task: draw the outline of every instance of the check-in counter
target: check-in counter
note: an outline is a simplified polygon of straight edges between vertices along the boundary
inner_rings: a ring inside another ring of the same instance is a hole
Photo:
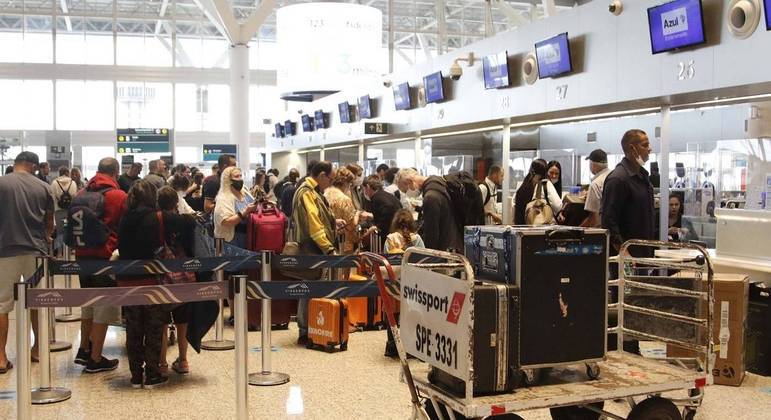
[[[771,211],[735,209],[716,209],[715,214],[717,219],[716,240],[716,249],[710,251],[716,272],[729,273],[740,273],[749,275],[751,281],[763,281],[767,286],[771,286]]]

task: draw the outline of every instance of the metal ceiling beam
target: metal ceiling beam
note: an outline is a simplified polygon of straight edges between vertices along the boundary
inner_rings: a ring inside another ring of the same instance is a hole
[[[277,3],[276,0],[263,0],[258,9],[251,14],[248,19],[241,24],[239,30],[239,40],[243,43],[248,43],[260,27],[273,12]]]
[[[530,22],[521,14],[523,13],[519,11],[503,0],[491,0],[496,6],[506,17],[509,22],[515,27],[521,26]]]
[[[220,18],[215,6],[212,0],[193,0],[207,18],[217,29],[226,39],[230,39],[228,31],[224,24]]]
[[[557,11],[556,12],[555,0],[541,0],[544,11],[545,18],[546,17],[550,17],[556,15]]]

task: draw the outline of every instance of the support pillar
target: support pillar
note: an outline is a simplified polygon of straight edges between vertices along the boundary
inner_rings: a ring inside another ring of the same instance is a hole
[[[250,184],[252,177],[250,170],[249,139],[249,52],[247,44],[238,43],[230,46],[229,52],[230,64],[230,143],[238,145],[238,165],[244,172],[244,181]]]
[[[669,194],[669,163],[670,141],[670,132],[671,118],[669,105],[661,107],[660,149],[658,154],[659,158],[658,160],[660,171],[660,224],[659,239],[662,241],[668,241],[669,214],[668,210]]]
[[[504,178],[502,182],[502,219],[504,224],[513,223],[512,207],[510,206],[512,194],[511,195],[512,187],[510,184],[511,180],[510,173],[510,157],[511,153],[510,149],[511,135],[511,129],[509,120],[507,119],[503,125],[502,134],[502,166],[504,173]]]

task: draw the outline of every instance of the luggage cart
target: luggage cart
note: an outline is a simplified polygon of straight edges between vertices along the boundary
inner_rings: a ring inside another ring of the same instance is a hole
[[[635,240],[623,244],[619,261],[620,278],[609,282],[609,287],[617,287],[620,292],[618,303],[610,304],[608,309],[618,311],[618,325],[607,332],[617,334],[618,348],[623,349],[624,336],[657,341],[678,346],[692,351],[694,357],[687,359],[650,359],[621,350],[609,352],[605,361],[598,362],[603,374],[592,381],[591,373],[570,367],[553,368],[536,386],[520,388],[511,393],[473,397],[473,371],[466,381],[466,396],[458,396],[431,384],[427,378],[429,366],[425,364],[411,367],[407,361],[407,352],[394,316],[395,296],[400,296],[401,286],[387,288],[378,266],[383,266],[389,278],[394,279],[393,270],[384,258],[368,253],[363,258],[374,266],[390,327],[394,335],[404,378],[409,388],[413,405],[412,419],[481,418],[506,414],[506,419],[519,418],[514,412],[549,408],[554,419],[583,418],[632,420],[663,419],[693,419],[702,401],[705,387],[712,383],[711,370],[714,364],[712,326],[714,293],[712,284],[713,270],[707,251],[698,245]],[[402,266],[402,284],[409,285],[416,275],[427,275],[431,272],[450,279],[474,282],[473,269],[462,255],[410,247],[404,254]],[[642,290],[659,294],[694,299],[696,315],[690,316],[626,302],[623,296],[635,290]],[[624,312],[644,315],[657,322],[688,326],[693,334],[684,338],[661,335],[631,328],[624,324]],[[626,400],[632,408],[626,417],[603,410],[604,402],[610,400]],[[688,254],[681,257],[653,258],[655,248],[687,250]],[[649,249],[651,257],[629,257],[628,249]],[[683,392],[683,398],[670,398],[671,392]],[[404,270],[407,264],[417,270]],[[683,282],[674,286],[666,282]],[[469,328],[474,328],[472,315]],[[438,258],[445,261],[440,263],[433,262]]]

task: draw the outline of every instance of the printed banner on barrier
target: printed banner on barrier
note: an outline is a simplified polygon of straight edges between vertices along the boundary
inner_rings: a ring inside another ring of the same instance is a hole
[[[402,266],[400,330],[406,351],[431,365],[465,381],[470,377],[469,370],[471,366],[469,361],[471,333],[470,327],[472,306],[471,301],[471,291],[468,282],[411,265]]]
[[[234,271],[258,269],[261,264],[260,257],[247,256],[245,257],[222,257],[174,259],[166,260],[130,260],[108,261],[91,260],[69,261],[51,261],[49,265],[51,274],[104,275],[154,275],[175,272],[203,272],[220,270],[229,271]]]
[[[313,281],[299,282],[293,281],[247,282],[247,296],[252,299],[296,299],[321,298],[366,297],[372,297],[379,296],[379,291],[376,280],[369,281]]]
[[[223,299],[228,298],[229,284],[224,282],[207,282],[169,285],[108,288],[62,289],[27,289],[27,308],[53,307],[116,306],[149,305],[182,303]]]

